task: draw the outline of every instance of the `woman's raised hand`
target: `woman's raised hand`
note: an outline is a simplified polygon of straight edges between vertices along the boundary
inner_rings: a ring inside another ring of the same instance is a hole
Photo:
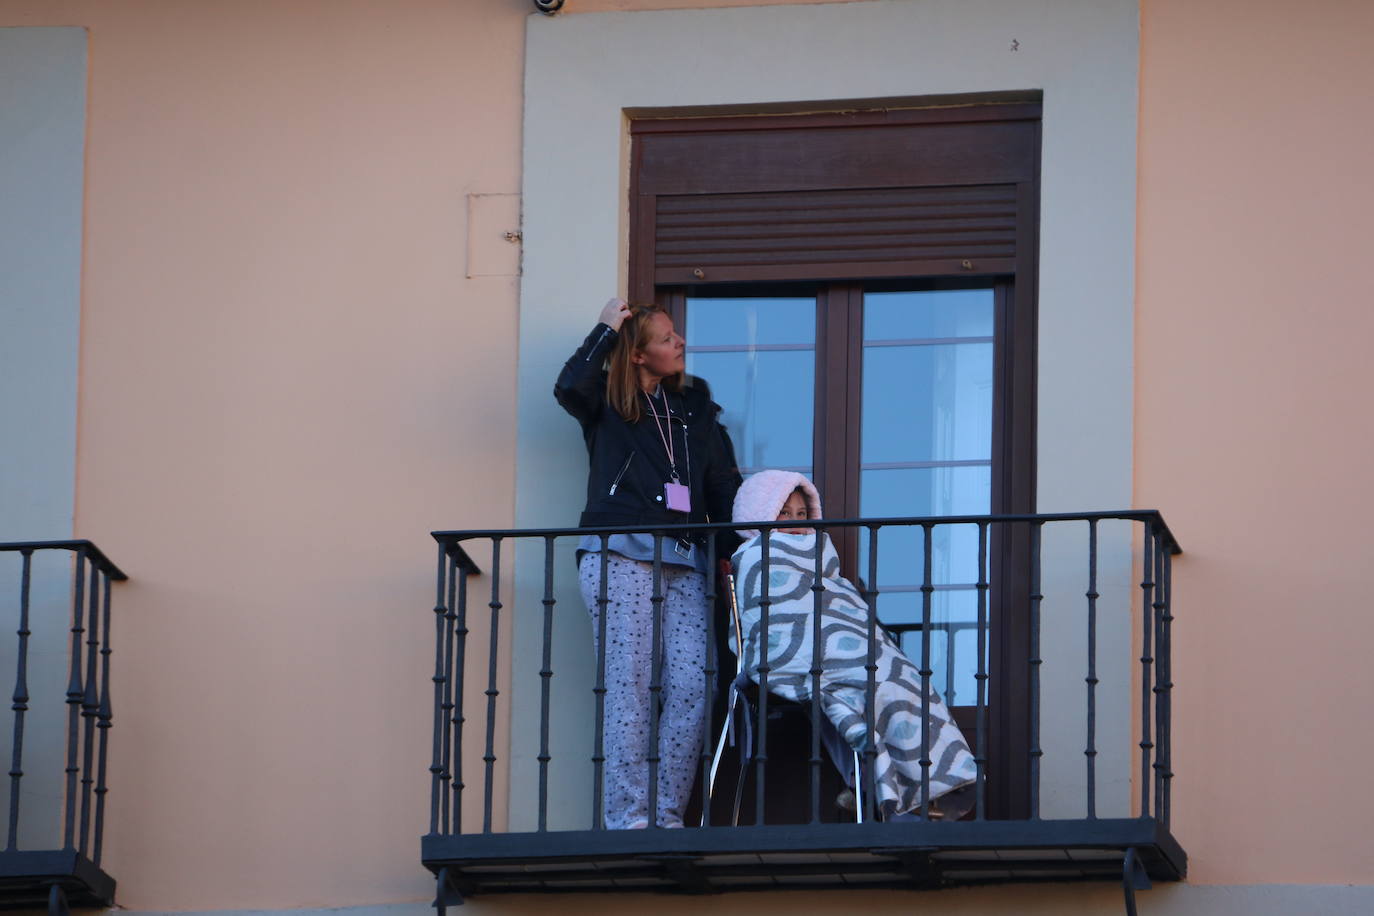
[[[607,325],[613,330],[618,331],[623,322],[630,314],[628,303],[623,299],[617,297],[609,300],[603,308],[599,317],[599,321]]]

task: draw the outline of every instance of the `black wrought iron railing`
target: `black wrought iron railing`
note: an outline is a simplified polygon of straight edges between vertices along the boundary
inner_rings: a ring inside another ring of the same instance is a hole
[[[754,739],[746,764],[753,793],[753,823],[739,828],[705,798],[698,826],[685,830],[607,831],[602,811],[605,769],[606,615],[600,612],[596,658],[578,675],[592,702],[564,708],[570,687],[554,691],[555,626],[563,614],[586,615],[569,557],[573,545],[590,535],[599,561],[598,605],[606,609],[609,537],[632,530],[653,536],[654,645],[662,626],[664,556],[679,537],[696,536],[714,570],[717,532],[794,526],[796,522],[651,528],[439,531],[437,541],[431,814],[423,859],[441,878],[441,896],[477,891],[661,886],[694,889],[775,884],[790,872],[831,875],[835,884],[876,883],[927,886],[976,880],[1101,877],[1104,861],[1128,865],[1128,889],[1151,876],[1177,879],[1186,859],[1168,832],[1172,772],[1170,718],[1171,562],[1179,547],[1159,512],[1137,511],[810,521],[839,541],[868,607],[866,723],[858,823],[827,822],[822,797],[820,614],[813,614],[809,752],[790,762],[806,771],[804,794],[795,780],[781,788],[796,816],[780,830],[770,794],[770,707],[768,654],[754,674],[758,696],[749,712]],[[931,820],[930,708],[923,703],[919,817],[883,820],[874,785],[876,656],[881,626],[902,643],[916,662],[923,696],[965,682],[957,713],[976,761],[975,800],[964,820]],[[539,632],[539,665],[522,655],[511,677],[528,679],[525,702],[514,709],[504,693],[502,664],[512,609],[527,638]],[[765,856],[825,851],[824,867],[779,863],[754,872],[714,855],[746,851]],[[720,697],[734,679],[734,660],[711,650],[701,673],[709,697]],[[534,766],[511,768],[502,756],[504,722],[527,737]],[[512,800],[532,799],[529,829],[507,830],[498,781]],[[965,620],[935,614],[936,593],[956,591],[967,596]],[[550,732],[570,711],[583,717],[580,740],[555,745]],[[769,547],[762,543],[761,632],[769,632]],[[1044,811],[1042,763],[1048,752],[1054,758],[1054,810]],[[648,762],[649,811],[655,811],[660,762],[652,749]],[[701,747],[699,788],[710,784],[714,749],[710,739]],[[663,658],[655,649],[650,694],[662,696]],[[971,633],[974,644],[956,666],[955,636]],[[953,538],[964,544],[963,576],[952,571]],[[657,748],[660,711],[650,703],[650,748]],[[1046,650],[1054,657],[1056,676],[1047,684],[1042,673]],[[719,709],[708,712],[707,736],[720,729]],[[1055,746],[1046,748],[1045,715],[1052,715]],[[885,614],[885,603],[901,601],[906,615]],[[715,576],[707,576],[708,603],[718,598]],[[719,622],[710,617],[708,646],[715,646]],[[1066,805],[1064,786],[1081,791],[1079,801]],[[553,778],[554,768],[574,758],[577,764]],[[836,864],[840,852],[856,856],[848,865]],[[1008,851],[1017,851],[1017,866],[1006,866]]]
[[[4,652],[0,673],[12,678],[9,785],[6,842],[0,854],[0,903],[10,906],[46,904],[52,912],[64,912],[68,904],[109,906],[113,901],[115,881],[102,870],[109,746],[113,715],[110,680],[113,583],[128,578],[92,541],[72,540],[0,543],[0,606],[16,629],[17,640]]]

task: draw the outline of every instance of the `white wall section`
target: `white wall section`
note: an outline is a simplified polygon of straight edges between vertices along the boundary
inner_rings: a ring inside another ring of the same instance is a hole
[[[86,32],[80,28],[0,28],[0,541],[67,539],[73,537],[86,98]],[[70,613],[71,553],[51,550],[33,555],[29,673],[30,709],[27,716],[19,837],[26,848],[57,848],[60,844],[67,627]],[[0,641],[0,671],[13,672],[17,643],[13,635],[18,619],[20,560],[18,553],[0,553],[0,601],[6,638]],[[11,729],[0,731],[0,757],[10,759]]]
[[[2,28],[0,36],[0,414],[0,541],[69,538],[73,533],[86,78],[86,33],[81,28]]]

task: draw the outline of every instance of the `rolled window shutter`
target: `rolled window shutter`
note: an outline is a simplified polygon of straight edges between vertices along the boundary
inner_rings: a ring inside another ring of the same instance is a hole
[[[1034,269],[1040,104],[1022,103],[771,117],[646,119],[632,121],[633,163],[631,178],[630,275],[632,295],[648,299],[657,287],[712,283],[1015,275]]]
[[[655,209],[653,274],[656,285],[710,281],[734,281],[954,274],[967,272],[1004,273],[1013,270],[1017,237],[1017,192],[1014,184],[939,187],[905,187],[658,196]]]

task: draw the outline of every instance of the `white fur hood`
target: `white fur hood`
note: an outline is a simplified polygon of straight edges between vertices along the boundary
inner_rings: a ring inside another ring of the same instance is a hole
[[[752,475],[745,480],[737,492],[733,506],[733,521],[737,523],[746,522],[771,522],[776,520],[779,512],[792,492],[799,487],[804,492],[810,518],[822,518],[821,500],[815,486],[802,473],[779,470],[764,470]],[[740,530],[739,535],[746,539],[758,536],[759,530]]]

